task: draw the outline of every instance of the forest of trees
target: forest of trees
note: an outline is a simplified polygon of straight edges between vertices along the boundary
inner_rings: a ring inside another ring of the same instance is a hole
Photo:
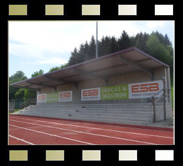
[[[18,99],[23,99],[25,101],[29,99],[36,98],[36,91],[31,90],[22,88],[16,88],[10,85],[13,83],[18,82],[23,80],[28,79],[27,76],[25,76],[24,72],[20,71],[17,71],[15,74],[10,77],[9,78],[9,100]],[[41,70],[34,72],[31,76],[31,78],[36,76],[44,74],[44,72],[41,68]]]
[[[134,46],[143,51],[158,59],[163,62],[169,65],[170,67],[171,74],[171,78],[173,78],[173,49],[172,44],[168,36],[167,35],[163,35],[157,31],[150,34],[140,32],[140,33],[136,34],[136,36],[129,36],[127,32],[125,31],[124,30],[119,38],[117,38],[113,36],[112,37],[108,36],[102,37],[102,39],[98,41],[98,57],[102,56],[121,50]],[[50,72],[79,63],[88,60],[95,58],[96,54],[96,41],[94,37],[93,35],[89,43],[86,40],[85,44],[81,44],[79,48],[74,48],[73,52],[71,52],[71,55],[69,60],[68,63],[53,67],[47,72]],[[15,88],[10,85],[12,83],[23,80],[28,78],[23,74],[25,73],[21,71],[17,71],[15,74],[9,77],[9,98],[10,100],[17,99],[22,99],[25,101],[32,98],[36,98],[36,92],[34,91],[21,88]],[[31,77],[44,74],[44,70],[40,70],[33,73]]]
[[[130,37],[124,30],[120,36],[117,40],[113,35],[112,37],[108,36],[103,37],[99,42],[98,40],[98,57],[102,56],[121,50],[134,46],[143,51],[147,53],[164,62],[172,67],[173,63],[173,51],[172,44],[167,35],[164,36],[158,32],[152,32],[151,34],[143,33],[139,33],[134,37],[135,36]],[[78,63],[95,58],[96,54],[96,42],[94,38],[94,36],[92,36],[90,43],[86,42],[84,43],[86,44],[81,44],[79,49],[75,48],[73,52],[71,52],[71,56],[68,63],[69,66]]]

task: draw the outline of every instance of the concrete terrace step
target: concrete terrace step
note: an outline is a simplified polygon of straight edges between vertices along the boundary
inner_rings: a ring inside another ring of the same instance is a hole
[[[34,114],[34,116],[39,116],[59,118],[65,118],[76,119],[83,120],[92,119],[106,121],[104,120],[110,121],[115,120],[115,121],[119,120],[138,121],[152,122],[152,116],[135,116],[135,114],[132,118],[132,116],[121,116],[109,115],[93,114],[85,115],[87,114],[82,114],[76,115],[78,114],[64,113],[56,113],[58,114],[53,113],[49,112],[51,113],[43,114],[45,115],[38,113]],[[25,112],[27,113],[24,113],[24,115],[33,115],[29,112]]]
[[[43,104],[38,104],[37,107],[51,107],[49,108],[54,107],[69,108],[84,108],[82,107],[87,108],[106,108],[104,107],[110,108],[114,108],[129,107],[152,107],[152,103],[130,103],[114,104],[69,104],[69,105],[58,103],[43,103],[45,104],[41,103]],[[158,103],[155,105],[159,105]]]
[[[108,119],[110,118],[101,118],[103,119],[99,118],[87,117],[81,117],[83,118],[79,117],[73,117],[72,120],[84,120],[88,121],[101,122],[113,123],[126,124],[145,124],[152,123],[152,120],[145,120],[147,121],[142,120],[138,120],[130,119],[132,120],[128,119],[129,120],[123,119],[121,119],[117,118],[119,119],[113,118]],[[65,119],[72,119],[69,117],[62,117]]]
[[[53,108],[49,109],[51,108],[43,109],[41,109],[35,108],[31,109],[25,111],[37,112],[37,111],[45,113],[43,112],[69,112],[84,113],[124,113],[122,114],[129,113],[140,113],[145,114],[143,113],[148,113],[152,112],[152,109],[96,109],[98,108],[90,109],[92,108],[88,109],[87,108],[83,109],[67,109],[69,108],[65,109],[58,108],[52,109]]]
[[[36,105],[37,110],[39,107],[39,109],[43,109],[47,108],[46,109],[50,108],[51,110],[51,108],[68,109],[74,109],[72,108],[77,109],[108,109],[106,108],[111,109],[139,109],[137,108],[146,109],[153,108],[152,105],[144,106],[123,106],[109,107],[108,105],[100,106],[101,107],[97,106],[94,107],[90,106],[69,106],[65,107],[61,106],[54,105],[56,106],[50,105],[52,106],[48,105],[43,107],[43,106],[38,105],[37,107]],[[158,105],[156,105],[157,109],[158,107],[162,107],[164,106]]]
[[[102,116],[98,115],[97,117],[96,115],[90,116],[92,115],[88,116],[84,116],[86,115],[80,116],[82,115],[78,116],[74,116],[70,115],[72,116],[64,115],[67,117],[71,117],[69,118],[73,119],[77,118],[81,120],[84,119],[88,119],[103,120],[110,120],[108,121],[114,120],[118,120],[122,121],[126,120],[131,121],[139,121],[152,122],[152,118],[150,117],[140,117],[142,118],[138,117],[140,118],[134,117],[127,117],[129,118],[125,117],[120,117],[116,118],[114,115],[114,117],[108,116]],[[62,117],[64,117],[63,115]]]
[[[109,110],[111,109],[107,110],[103,109],[104,110],[98,109],[91,110],[84,109],[86,110],[80,109],[76,109],[78,110],[72,109],[62,109],[64,110],[58,109],[42,109],[38,111],[35,109],[30,109],[32,110],[28,110],[26,111],[31,111],[32,113],[36,112],[43,113],[53,112],[70,113],[85,114],[95,114],[99,113],[104,114],[131,114],[129,115],[134,114],[141,114],[139,115],[147,114],[151,114],[154,112],[151,110]]]
[[[149,115],[153,114],[153,111],[151,110],[143,111],[139,110],[133,111],[114,111],[116,110],[110,111],[103,111],[99,110],[91,111],[71,110],[58,110],[54,109],[56,110],[38,110],[40,111],[33,110],[25,111],[23,112],[28,112],[35,113],[33,112],[46,113],[58,113],[56,112],[61,113],[66,113],[81,114],[107,114],[111,115],[112,114],[117,115],[117,114],[121,115],[119,114],[124,115],[129,115],[127,114],[131,115],[133,114],[133,115],[137,114],[138,115],[146,115],[144,114],[148,115],[151,114]]]
[[[90,107],[92,106],[88,107],[77,107],[71,106],[73,107],[69,106],[71,107],[66,107],[52,106],[50,108],[49,104],[46,108],[45,106],[43,107],[39,106],[35,106],[36,109],[56,109],[54,108],[59,109],[84,109],[82,110],[87,109],[109,109],[111,110],[116,109],[114,110],[120,109],[118,110],[123,109],[149,109],[154,107],[151,106],[145,107],[141,106],[143,107],[138,106],[137,108],[137,106],[131,107],[132,106],[126,107],[112,107],[112,108],[107,106],[103,107],[105,106],[101,107]],[[156,107],[160,107],[162,106],[158,106]]]
[[[89,116],[91,117],[85,116],[87,117],[82,116],[76,117],[78,116],[65,116],[67,115],[59,117],[55,115],[51,114],[46,114],[48,115],[44,114],[46,115],[34,114],[36,115],[32,115],[30,116],[42,117],[57,118],[64,119],[79,120],[91,121],[102,122],[114,123],[127,124],[145,124],[152,123],[152,119],[129,119],[113,118],[100,118],[99,116],[97,119],[95,115],[95,117]],[[29,115],[31,114],[26,114]]]
[[[152,123],[153,121],[153,108],[151,103],[134,103],[112,104],[72,104],[52,103],[44,103],[34,106],[36,107],[31,107],[21,111],[20,112],[19,114],[24,115],[43,117],[57,118],[64,119],[82,120],[89,121],[104,122],[111,123],[132,124],[145,124]],[[156,105],[156,111],[160,110],[160,112],[163,108],[161,103]]]
[[[91,117],[98,117],[98,116],[102,118],[104,117],[113,118],[111,117],[118,118],[124,118],[128,119],[131,118],[131,117],[140,119],[145,118],[151,118],[153,115],[153,113],[143,114],[137,114],[139,113],[133,114],[133,117],[130,113],[128,114],[117,114],[113,113],[109,114],[97,113],[78,113],[80,114],[70,111],[72,112],[45,112],[44,114],[47,115],[49,114],[50,115],[63,116],[61,115],[72,116],[82,117],[84,116],[89,117],[93,116]],[[31,115],[33,113],[29,111],[30,112],[24,112],[21,114],[27,114]],[[39,112],[33,114],[38,114],[42,115],[43,113]]]

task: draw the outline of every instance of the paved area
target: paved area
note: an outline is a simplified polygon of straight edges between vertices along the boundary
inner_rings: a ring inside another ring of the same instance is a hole
[[[149,126],[158,127],[169,128],[173,128],[174,126],[174,120],[172,117],[171,119],[167,119],[167,120],[154,123],[151,123],[146,126]]]

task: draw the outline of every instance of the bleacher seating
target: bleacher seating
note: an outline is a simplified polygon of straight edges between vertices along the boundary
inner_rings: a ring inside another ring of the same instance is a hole
[[[19,111],[18,114],[23,115],[35,116],[40,117],[45,117],[56,118],[65,119],[80,120],[87,121],[104,122],[122,124],[135,124],[139,125],[151,123],[153,122],[153,108],[151,103],[132,103],[110,104],[74,104],[52,103],[40,103],[42,104],[38,104],[35,106],[29,106],[29,107]],[[156,107],[156,111],[161,111],[164,109],[163,108],[162,104],[157,104]]]

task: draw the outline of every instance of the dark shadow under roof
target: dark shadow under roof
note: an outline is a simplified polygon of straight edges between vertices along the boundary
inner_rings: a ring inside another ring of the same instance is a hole
[[[90,60],[70,66],[65,68],[48,73],[38,76],[25,80],[11,84],[13,86],[19,88],[26,88],[35,90],[39,90],[44,87],[49,87],[54,88],[59,85],[66,84],[72,84],[76,87],[78,82],[84,80],[97,79],[101,79],[107,82],[108,78],[109,77],[114,75],[126,73],[130,72],[134,72],[139,70],[146,72],[151,76],[153,76],[153,70],[157,68],[164,67],[169,67],[168,65],[160,61],[135,47],[131,47],[131,48],[126,49],[106,55],[95,59]]]

